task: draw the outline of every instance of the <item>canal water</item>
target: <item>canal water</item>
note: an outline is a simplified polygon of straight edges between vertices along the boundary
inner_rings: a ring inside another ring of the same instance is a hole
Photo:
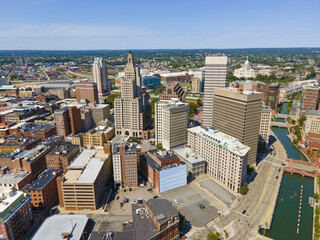
[[[271,227],[271,229],[266,232],[266,236],[278,240],[312,240],[313,209],[309,205],[309,196],[313,196],[313,178],[305,177],[295,174],[284,173],[283,177]],[[272,130],[283,145],[289,158],[307,161],[305,157],[291,142],[287,136],[289,131],[285,128],[272,127]],[[301,185],[303,185],[303,193],[299,235],[297,235],[297,228],[299,204],[300,190]],[[284,103],[280,113],[285,113],[287,107],[287,103]],[[296,191],[296,197],[294,195]]]

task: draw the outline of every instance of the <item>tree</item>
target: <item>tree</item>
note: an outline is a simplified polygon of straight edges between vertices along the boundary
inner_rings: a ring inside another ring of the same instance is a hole
[[[153,115],[155,112],[155,104],[158,100],[158,98],[153,98],[151,101],[150,106],[151,104],[151,111]]]
[[[294,139],[293,142],[294,144],[298,144],[299,140],[298,139]]]
[[[215,233],[211,231],[207,234],[207,240],[217,240],[221,239],[219,238],[220,234],[218,233],[219,232]]]
[[[156,147],[159,151],[160,150],[163,148],[162,143],[157,143]]]
[[[299,125],[302,126],[303,122],[305,121],[307,117],[305,116],[301,116],[298,121],[299,121]]]
[[[113,108],[114,106],[114,102],[117,97],[120,97],[120,94],[110,94],[109,96],[108,94],[107,100],[106,98],[105,103],[110,104],[110,107]]]
[[[317,202],[318,202],[320,197],[319,193],[314,193],[314,197],[316,201]]]
[[[240,188],[239,192],[241,193],[239,194],[245,195],[247,193],[248,189],[248,184],[247,183],[243,183],[243,184]]]
[[[195,114],[197,110],[197,105],[196,104],[191,102],[190,105],[190,112],[189,115],[191,119]]]
[[[159,87],[161,88],[156,89],[155,93],[153,94],[158,95],[159,95],[163,92],[165,88],[163,87]]]

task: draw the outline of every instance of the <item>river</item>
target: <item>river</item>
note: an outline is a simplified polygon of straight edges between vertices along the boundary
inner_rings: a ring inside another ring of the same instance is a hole
[[[285,173],[283,177],[278,198],[273,220],[272,222],[271,229],[266,232],[266,236],[278,240],[311,240],[312,238],[313,209],[308,205],[309,196],[313,196],[313,178],[299,176],[301,175]],[[286,128],[271,127],[273,131],[283,145],[289,158],[307,161],[305,157],[291,142],[286,135],[289,135]],[[301,185],[303,185],[303,193],[299,235],[296,233],[299,204],[300,190]],[[287,103],[284,103],[280,113],[285,113],[287,107]],[[296,191],[297,197],[293,196],[295,191]]]

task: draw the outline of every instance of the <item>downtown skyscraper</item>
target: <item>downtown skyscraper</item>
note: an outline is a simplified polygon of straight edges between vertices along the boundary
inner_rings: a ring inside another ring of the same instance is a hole
[[[226,85],[227,64],[227,60],[228,60],[226,56],[207,56],[205,60],[205,72],[204,95],[204,101],[203,120],[202,125],[208,127],[212,126],[213,99],[213,90],[217,88],[224,88]]]
[[[148,103],[148,93],[141,93],[141,83],[140,68],[134,64],[133,54],[130,52],[127,58],[127,63],[124,69],[125,74],[124,78],[121,82],[121,97],[116,98],[114,104],[114,114],[116,134],[120,134],[135,137],[142,137],[142,130],[144,130],[148,124],[150,120],[149,114],[150,110]]]
[[[94,61],[92,69],[93,79],[97,86],[99,98],[101,96],[108,95],[110,91],[109,89],[108,76],[107,67],[106,69],[105,63],[102,58],[95,58]]]

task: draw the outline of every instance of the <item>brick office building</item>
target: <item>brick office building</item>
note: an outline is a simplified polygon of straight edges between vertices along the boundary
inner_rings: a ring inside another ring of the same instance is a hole
[[[84,98],[89,100],[89,102],[93,102],[97,103],[99,102],[98,98],[98,94],[97,85],[96,83],[88,81],[84,81],[82,82],[76,83],[75,87],[76,95],[76,101],[79,102],[80,102],[80,100]]]
[[[30,194],[31,198],[31,204],[33,208],[38,209],[45,209],[50,207],[58,201],[58,197],[57,184],[56,180],[59,175],[63,172],[59,169],[48,169],[41,173],[38,177],[27,189],[27,193]]]
[[[70,144],[64,144],[62,145],[61,145],[55,149],[54,149],[46,155],[46,164],[47,168],[60,169],[64,172],[66,172],[69,165],[79,154],[79,146],[74,145]]]
[[[81,110],[76,107],[69,107],[68,111],[69,113],[70,124],[71,132],[72,134],[76,134],[80,132],[82,129],[81,115],[80,111]]]
[[[319,94],[319,88],[317,87],[310,87],[303,90],[301,100],[301,105],[300,105],[302,110],[315,110],[318,108]]]

